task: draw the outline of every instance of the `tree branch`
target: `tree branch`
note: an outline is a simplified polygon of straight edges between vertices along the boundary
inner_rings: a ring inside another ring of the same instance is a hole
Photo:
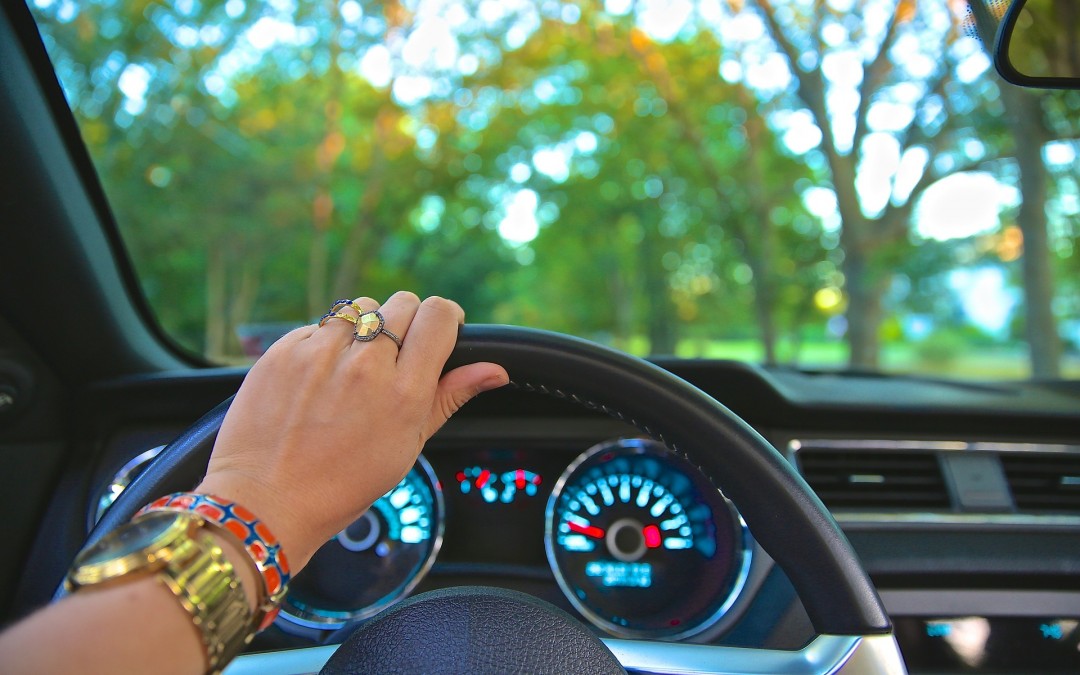
[[[897,240],[907,233],[912,212],[919,199],[926,190],[937,181],[947,176],[979,169],[1001,158],[997,155],[983,158],[955,167],[946,174],[938,174],[934,172],[932,164],[933,158],[938,155],[932,155],[922,175],[903,203],[898,205],[890,201],[885,210],[878,220],[882,224],[872,236],[872,243],[876,245],[883,245]]]
[[[775,12],[770,0],[755,0],[767,25],[770,35],[788,59],[790,70],[796,79],[798,96],[810,110],[826,141],[824,145],[826,153],[835,153],[835,140],[825,101],[825,82],[820,67],[808,72],[798,68],[799,53],[793,42],[786,35],[776,19]]]
[[[870,106],[873,99],[881,89],[892,66],[888,52],[895,43],[898,32],[897,27],[902,20],[901,15],[905,9],[907,0],[898,0],[877,53],[870,63],[864,67],[863,79],[858,91],[860,99],[856,114],[856,119],[852,147],[853,152],[857,152],[860,145],[868,130],[867,119]]]
[[[901,155],[909,149],[917,145],[922,145],[931,142],[931,138],[920,124],[919,119],[928,102],[936,98],[941,101],[943,109],[948,109],[948,101],[945,90],[950,81],[953,70],[949,63],[944,63],[931,86],[921,100],[911,121],[900,140]],[[946,126],[953,116],[946,110]],[[946,129],[944,125],[937,135],[938,136]]]

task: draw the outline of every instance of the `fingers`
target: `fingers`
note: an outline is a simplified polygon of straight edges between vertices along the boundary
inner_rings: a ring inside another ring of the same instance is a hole
[[[335,311],[341,318],[334,316],[325,317],[320,321],[320,325],[311,338],[319,343],[335,344],[341,349],[347,349],[352,343],[351,337],[355,329],[356,321],[361,313],[355,307],[360,307],[362,311],[367,312],[379,309],[379,303],[368,297],[361,297],[350,302],[346,299],[337,301],[333,306],[339,308]]]
[[[439,381],[428,421],[424,428],[423,437],[425,442],[455,413],[470,400],[480,393],[503,386],[509,382],[508,372],[501,366],[493,363],[479,362],[457,368],[445,374]]]
[[[309,335],[312,346],[322,349],[336,343],[339,350],[355,347],[350,353],[376,355],[379,350],[395,350],[400,375],[407,381],[403,383],[406,387],[415,387],[420,391],[434,392],[445,363],[456,343],[458,329],[464,322],[464,312],[457,303],[440,297],[430,297],[421,302],[414,293],[399,290],[382,305],[371,298],[362,297],[343,307],[338,307],[337,313],[347,318],[331,317],[323,319],[321,326]],[[378,329],[369,340],[351,340],[357,332],[365,333],[357,327],[356,320],[362,316],[370,316],[376,309],[383,319],[380,326],[366,326],[368,336],[373,329]],[[392,337],[378,333],[387,331],[401,340],[400,350]]]
[[[406,291],[397,291],[379,309],[384,319],[383,332],[398,337],[396,341],[388,335],[378,335],[371,343],[375,348],[392,350],[396,358],[398,351],[398,347],[395,342],[405,340],[415,316],[421,304],[420,300],[414,293]]]
[[[437,296],[427,297],[420,305],[409,329],[410,339],[405,343],[398,357],[399,370],[416,378],[412,385],[433,389],[447,360],[455,345],[459,328],[464,322],[464,312],[457,303]]]

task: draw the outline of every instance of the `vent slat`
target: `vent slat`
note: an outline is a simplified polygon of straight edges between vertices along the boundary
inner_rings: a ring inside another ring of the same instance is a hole
[[[1001,460],[1006,478],[1018,509],[1022,511],[1065,513],[1080,512],[1080,458],[1080,453],[1002,453]]]
[[[798,454],[798,462],[802,475],[829,508],[857,509],[948,509],[950,505],[948,494],[937,458],[933,452],[918,451],[837,450],[811,447],[803,447]]]

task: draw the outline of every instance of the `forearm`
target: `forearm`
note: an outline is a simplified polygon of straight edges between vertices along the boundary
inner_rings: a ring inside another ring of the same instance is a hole
[[[62,672],[99,673],[203,673],[206,669],[206,652],[192,618],[166,586],[155,577],[147,577],[103,588],[81,591],[40,610],[0,635],[0,663],[5,674]],[[214,534],[226,557],[233,566],[243,586],[251,607],[255,605],[258,580],[245,553],[226,536]]]
[[[465,315],[457,304],[437,297],[420,302],[414,294],[401,292],[381,307],[370,298],[333,304],[335,320],[297,329],[278,340],[250,370],[219,430],[200,491],[243,506],[246,516],[200,514],[208,520],[229,516],[241,532],[218,537],[243,586],[250,607],[261,601],[266,609],[278,600],[291,570],[276,554],[284,550],[295,575],[315,551],[406,475],[425,441],[459,408],[477,394],[508,383],[505,369],[492,363],[473,363],[442,373]],[[98,672],[197,673],[207,670],[208,660],[201,634],[180,599],[159,580],[133,579],[86,589],[47,608],[0,635],[0,669],[6,672]],[[231,582],[213,587],[216,606],[196,608],[195,613],[213,610],[228,618],[228,635],[217,635],[208,621],[208,639],[216,645],[215,657],[226,658],[237,648],[237,591]],[[206,543],[178,537],[162,546],[187,552],[163,573],[200,572],[199,580],[212,585],[218,578],[203,573],[224,574],[215,553],[199,557],[190,550]],[[369,340],[354,332],[358,317],[377,315],[399,339]],[[239,543],[254,536],[267,538],[248,556]],[[167,525],[163,533],[147,530],[148,546],[174,535]],[[254,516],[271,535],[243,533]],[[264,570],[257,578],[251,562],[256,559]],[[174,504],[181,510],[205,499]],[[120,557],[133,555],[118,545]],[[185,594],[183,602],[197,605]]]

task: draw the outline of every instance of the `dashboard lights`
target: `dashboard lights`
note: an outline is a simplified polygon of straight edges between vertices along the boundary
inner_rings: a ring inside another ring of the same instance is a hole
[[[509,504],[519,497],[535,497],[543,479],[538,473],[521,468],[517,468],[502,472],[496,472],[489,468],[478,466],[471,466],[457,472],[455,476],[462,494],[478,494],[484,502]]]

